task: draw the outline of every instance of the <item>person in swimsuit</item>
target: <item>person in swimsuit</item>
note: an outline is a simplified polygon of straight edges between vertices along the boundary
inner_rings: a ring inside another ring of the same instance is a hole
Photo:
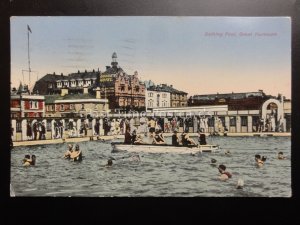
[[[258,154],[256,155],[255,156],[256,165],[259,167],[262,167],[264,164],[267,158],[264,156],[262,157]]]
[[[77,144],[76,143],[75,150],[71,153],[70,158],[71,160],[76,161],[82,161],[82,153],[80,149],[79,150],[79,145]]]
[[[283,155],[283,152],[279,152],[278,155],[278,159],[281,160],[286,159],[286,156]]]
[[[182,135],[182,142],[183,146],[189,146],[193,145],[195,146],[197,145],[193,139],[189,137],[189,136],[188,132],[184,132]]]
[[[166,143],[161,134],[160,135],[160,131],[156,131],[155,134],[155,136],[153,138],[153,144],[166,144]]]
[[[30,155],[25,155],[24,159],[23,160],[23,166],[34,166],[36,161],[36,156],[34,155],[33,154],[30,158]]]
[[[68,159],[70,159],[70,157],[73,151],[73,145],[72,144],[68,144],[68,149],[66,153],[64,154],[63,158]]]
[[[175,130],[172,136],[172,145],[175,146],[179,146],[180,145],[179,141],[180,143],[178,136],[177,135],[177,131]]]
[[[199,134],[199,144],[202,145],[207,145],[206,138],[205,134],[204,133],[200,131]]]
[[[219,165],[218,169],[220,174],[221,174],[219,177],[220,180],[225,181],[232,177],[231,173],[227,172],[226,170],[226,166],[224,165]]]

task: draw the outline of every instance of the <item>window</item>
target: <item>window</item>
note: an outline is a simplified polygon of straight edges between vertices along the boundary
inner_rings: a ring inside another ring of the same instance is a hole
[[[57,82],[57,87],[62,87],[62,82],[58,81],[60,82]]]
[[[74,105],[72,104],[70,104],[70,110],[73,110],[74,109]]]
[[[121,85],[121,91],[125,91],[125,86],[123,85]]]
[[[62,105],[64,104],[60,105],[60,111],[64,111],[64,105]]]
[[[82,111],[83,110],[85,106],[84,105],[83,103],[81,106]]]
[[[241,126],[248,126],[248,123],[247,116],[241,116]]]
[[[48,86],[48,88],[52,88],[52,83],[49,83]]]
[[[135,91],[138,92],[139,92],[139,88],[140,90],[139,86],[136,86]]]
[[[236,126],[236,117],[230,117],[230,121],[228,122],[230,122],[230,126]]]
[[[30,101],[30,109],[38,109],[38,102],[36,101]]]

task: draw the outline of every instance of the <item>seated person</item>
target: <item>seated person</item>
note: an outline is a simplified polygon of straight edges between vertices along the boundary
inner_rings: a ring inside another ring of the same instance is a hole
[[[206,138],[205,134],[201,132],[199,132],[199,144],[202,145],[207,145]]]
[[[166,143],[162,135],[161,133],[160,135],[160,131],[156,131],[154,136],[153,139],[153,144],[166,144]]]
[[[283,155],[283,152],[279,152],[278,155],[278,159],[282,160],[287,158]]]
[[[179,139],[177,135],[177,131],[175,130],[172,136],[172,145],[175,146],[179,146]]]
[[[134,144],[143,144],[144,143],[142,139],[142,136],[141,135],[137,135],[137,137],[135,141],[134,140]]]
[[[72,154],[73,150],[73,146],[74,145],[70,144],[68,145],[68,149],[66,153],[64,154],[63,158],[70,159],[70,155]]]
[[[71,153],[70,158],[71,159],[74,161],[81,161],[82,159],[82,153],[80,149],[79,150],[79,145],[77,144],[76,143],[75,150]]]
[[[25,155],[24,159],[23,160],[23,166],[31,166],[35,165],[36,160],[36,156],[34,155],[33,154],[30,158],[30,155]]]
[[[197,145],[193,139],[188,136],[190,135],[186,132],[185,131],[182,135],[182,142],[183,146],[187,146],[194,145],[196,146]]]
[[[220,175],[219,179],[223,181],[227,180],[232,177],[231,173],[227,172],[226,170],[226,166],[224,165],[219,165],[218,169],[221,175]]]
[[[125,135],[124,144],[132,144],[132,135],[130,134],[130,130],[128,127],[125,132]]]
[[[135,129],[132,133],[132,137],[131,135],[132,138],[131,143],[134,144],[142,144],[143,142],[141,136],[136,134],[136,130]]]

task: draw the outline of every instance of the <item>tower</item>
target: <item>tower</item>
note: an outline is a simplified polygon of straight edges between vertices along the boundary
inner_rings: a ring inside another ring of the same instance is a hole
[[[111,63],[112,67],[116,68],[118,64],[117,60],[115,59],[117,59],[117,55],[115,51],[112,55],[112,62]]]

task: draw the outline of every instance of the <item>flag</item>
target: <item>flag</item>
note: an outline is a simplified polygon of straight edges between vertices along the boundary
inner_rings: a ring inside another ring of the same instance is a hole
[[[28,24],[27,26],[29,32],[30,31],[31,34],[32,32],[30,28]]]

